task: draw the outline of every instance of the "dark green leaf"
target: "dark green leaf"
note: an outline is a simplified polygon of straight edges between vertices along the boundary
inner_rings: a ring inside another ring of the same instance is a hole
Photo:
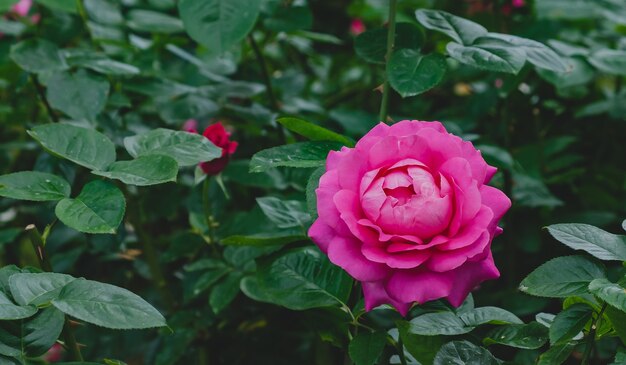
[[[402,340],[404,346],[411,355],[422,364],[432,364],[436,355],[444,343],[444,338],[441,336],[425,336],[414,334],[409,331],[410,326],[409,322],[401,321],[396,323],[399,331],[399,335]]]
[[[145,186],[160,184],[168,182],[175,182],[178,172],[178,164],[174,158],[164,155],[146,155],[130,161],[121,161],[115,162],[108,167],[106,171],[92,171],[92,173],[112,179],[117,179],[128,185]]]
[[[261,0],[181,0],[178,4],[179,12],[187,32],[194,40],[206,46],[209,51],[214,54],[222,54],[244,38],[252,30],[260,10]]]
[[[522,48],[507,48],[492,46],[464,46],[457,43],[451,42],[447,44],[446,49],[451,57],[464,64],[486,70],[496,72],[500,72],[516,74],[520,71],[524,64],[526,59],[526,55]]]
[[[601,49],[592,54],[588,59],[591,64],[601,71],[613,75],[626,76],[626,50],[621,50]]]
[[[570,342],[551,347],[551,348],[540,356],[537,365],[559,365],[566,361],[569,357],[575,347],[575,343]]]
[[[441,347],[434,360],[433,365],[499,365],[503,363],[493,356],[488,350],[473,344],[467,341],[452,341]]]
[[[326,158],[330,150],[339,150],[344,145],[334,142],[301,142],[272,148],[261,151],[253,155],[250,164],[250,172],[260,172],[265,171],[271,168],[280,166],[306,168],[313,167],[317,167],[325,165]]]
[[[89,17],[98,23],[112,25],[121,25],[124,21],[119,4],[115,1],[107,0],[84,0],[84,7]]]
[[[287,117],[285,118],[280,118],[276,121],[286,127],[285,128],[306,138],[313,141],[329,141],[338,142],[350,147],[354,146],[354,141],[344,136],[312,123],[296,118]]]
[[[274,197],[264,197],[262,198],[256,198],[257,202],[267,217],[280,228],[300,227],[305,228],[310,221],[310,216],[307,212],[305,202],[297,201],[294,200],[284,201]]]
[[[118,329],[137,329],[159,327],[166,326],[165,318],[154,308],[140,297],[125,289],[103,283],[82,279],[73,281],[64,287],[58,297],[52,301],[53,305],[66,314],[83,321],[107,328]]]
[[[22,305],[32,305],[39,306],[47,303],[58,296],[62,288],[69,283],[75,280],[72,276],[56,273],[19,273],[11,276],[9,282],[11,293],[16,302]]]
[[[447,69],[447,64],[444,56],[438,53],[433,53],[423,56],[418,50],[403,49],[393,53],[391,58],[387,64],[387,72],[390,84],[403,97],[414,96],[422,93],[436,86],[442,81]]]
[[[524,349],[537,349],[544,345],[548,339],[548,328],[536,322],[531,322],[524,325],[516,324],[501,326],[491,331],[483,341],[486,345],[497,344]]]
[[[127,13],[127,23],[128,27],[136,31],[144,32],[169,34],[172,33],[178,33],[183,31],[183,24],[180,19],[171,16],[157,11],[134,9]]]
[[[55,44],[43,39],[27,39],[11,46],[10,55],[11,59],[23,69],[33,73],[62,70],[68,67],[58,48]]]
[[[0,322],[0,354],[17,357],[23,360],[26,357],[31,357],[43,355],[55,342],[61,333],[65,320],[65,316],[55,308],[49,307],[40,311],[36,316],[32,318],[14,321],[6,321]]]
[[[31,317],[37,313],[37,307],[28,305],[22,306],[14,304],[3,292],[0,292],[0,320],[16,320]]]
[[[222,151],[206,138],[201,135],[181,131],[177,131],[159,128],[147,133],[124,139],[124,145],[128,152],[134,157],[149,155],[165,155],[173,158],[178,162],[179,166],[191,166],[221,157]]]
[[[480,307],[461,313],[458,317],[468,326],[476,326],[489,323],[490,324],[523,324],[523,321],[513,314],[501,308],[495,307]]]
[[[223,245],[244,246],[258,246],[256,247],[271,246],[284,245],[295,242],[305,240],[308,238],[301,234],[291,234],[288,232],[283,233],[279,232],[275,233],[261,233],[247,236],[239,235],[228,236],[220,241]]]
[[[263,21],[263,25],[269,30],[276,32],[294,32],[292,31],[311,29],[313,22],[313,17],[310,9],[306,6],[279,6],[269,19],[268,18]]]
[[[124,196],[120,190],[112,184],[101,180],[97,180],[86,184],[78,197],[73,199],[67,198],[60,201],[56,207],[55,212],[57,216],[64,224],[81,232],[88,233],[102,233],[115,234],[121,222],[124,215],[126,205]]]
[[[479,37],[487,34],[487,30],[483,26],[468,20],[448,13],[443,11],[420,9],[415,12],[417,20],[426,28],[446,34],[455,41],[464,45],[470,45]]]
[[[425,336],[448,335],[458,335],[467,333],[473,330],[476,327],[468,325],[453,312],[440,312],[436,313],[430,313],[424,314],[410,321],[407,330],[408,333]]]
[[[350,342],[349,347],[349,356],[356,365],[371,365],[375,364],[381,355],[386,343],[386,338],[387,336],[385,332],[367,332],[363,331],[358,333]]]
[[[582,303],[577,303],[567,308],[556,315],[550,327],[549,336],[551,345],[558,344],[564,344],[576,336],[585,326],[590,320],[592,316],[593,310],[590,306]]]
[[[48,80],[46,96],[51,106],[62,111],[71,117],[76,120],[86,119],[90,121],[94,121],[96,117],[105,107],[109,92],[109,83],[107,79],[93,74],[81,69],[75,73],[65,72],[60,72],[55,74]]]
[[[378,29],[368,30],[358,35],[355,39],[354,45],[356,54],[360,57],[369,62],[383,64],[386,62],[385,60],[387,44],[387,28],[380,28]],[[398,23],[396,26],[396,32],[394,45],[394,49],[398,50],[403,49],[408,49],[419,50],[424,42],[424,37],[420,29],[415,25],[411,23]]]
[[[520,286],[520,290],[528,294],[545,297],[563,298],[574,295],[586,294],[589,283],[596,279],[605,277],[604,269],[601,265],[590,260],[582,256],[567,256],[553,259],[545,263],[536,269],[521,282]]]
[[[62,178],[51,174],[33,171],[24,171],[0,176],[0,196],[13,199],[36,201],[57,201],[69,196],[71,192],[71,188],[68,182]]]
[[[209,297],[209,303],[212,309],[216,314],[219,313],[229,305],[236,297],[240,290],[240,282],[243,276],[243,274],[239,272],[232,272],[217,284],[215,286],[212,290]]]
[[[48,151],[56,156],[67,159],[82,166],[95,170],[105,170],[109,165],[115,161],[115,146],[106,136],[92,129],[83,128],[68,124],[47,124],[33,128],[28,133]]]
[[[312,218],[313,219],[317,219],[318,215],[317,208],[317,201],[316,190],[319,185],[319,181],[321,177],[326,171],[325,167],[322,166],[313,171],[308,180],[306,187],[306,199],[308,211]]]
[[[556,72],[545,69],[541,69],[537,70],[540,77],[556,86],[558,88],[563,88],[586,84],[594,79],[594,69],[585,61],[577,57],[573,58],[569,58],[565,61],[569,66],[569,71],[565,72]]]
[[[593,226],[586,224],[580,224],[574,223],[572,224],[557,224],[546,227],[550,234],[556,239],[567,246],[577,250],[583,250],[596,257],[602,260],[607,260],[626,261],[626,236],[615,235]]]
[[[308,247],[293,250],[262,266],[258,274],[258,286],[265,291],[263,295],[269,302],[284,306],[293,310],[303,310],[311,308],[331,306],[345,304],[348,298],[352,284],[350,277],[340,268],[330,263],[325,255],[315,248]]]
[[[626,312],[626,288],[625,288],[618,284],[610,282],[609,280],[603,278],[592,281],[589,285],[589,291],[599,298],[603,300],[612,306],[622,311],[622,312]]]
[[[72,13],[77,13],[76,2],[68,0],[35,0],[39,3],[53,10],[57,10]]]

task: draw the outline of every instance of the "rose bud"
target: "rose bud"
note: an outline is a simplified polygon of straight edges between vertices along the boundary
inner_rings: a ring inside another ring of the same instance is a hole
[[[209,175],[218,175],[227,165],[231,155],[237,150],[238,143],[230,140],[230,133],[226,131],[220,121],[216,123],[208,126],[204,131],[203,135],[217,146],[222,148],[222,155],[220,158],[199,164],[200,166],[205,173]]]

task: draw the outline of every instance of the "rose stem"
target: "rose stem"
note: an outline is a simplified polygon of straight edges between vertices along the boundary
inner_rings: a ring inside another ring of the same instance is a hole
[[[394,47],[395,36],[396,20],[396,8],[397,0],[389,0],[389,11],[387,41],[387,46],[385,58],[385,65],[389,60],[392,54]],[[383,84],[383,93],[381,103],[379,119],[383,122],[386,122],[387,118],[388,102],[389,97],[390,89],[388,78],[385,70],[385,80]]]

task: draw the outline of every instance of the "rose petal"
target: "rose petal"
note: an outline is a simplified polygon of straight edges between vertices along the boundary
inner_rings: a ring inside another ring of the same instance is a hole
[[[362,286],[365,302],[365,309],[369,311],[384,304],[389,304],[396,308],[402,316],[406,316],[411,306],[411,303],[405,303],[394,300],[388,295],[382,281],[377,281],[375,282],[363,282]]]
[[[475,262],[468,262],[454,271],[455,278],[454,282],[454,286],[447,299],[454,307],[459,307],[471,291],[479,284],[484,281],[498,278],[500,274],[494,263],[491,252],[487,249],[489,252],[487,257],[483,260]]]
[[[433,300],[439,299],[450,295],[454,284],[455,275],[449,272],[445,273],[436,273],[418,269],[416,270],[408,270],[396,271],[392,273],[385,287],[390,297],[397,301],[405,303],[416,302],[420,304]]]
[[[327,253],[330,242],[337,234],[330,226],[325,223],[322,219],[318,218],[311,226],[308,231],[308,235],[313,241],[319,247],[322,252]]]
[[[380,246],[374,245],[363,245],[361,248],[362,253],[368,260],[380,263],[385,264],[391,268],[400,269],[410,269],[418,267],[427,260],[428,260],[431,255],[430,251],[409,251],[394,253],[389,252]]]
[[[485,252],[485,248],[489,245],[491,238],[489,232],[484,231],[476,240],[469,245],[456,250],[444,251],[436,251],[432,253],[432,255],[426,264],[426,267],[430,270],[437,272],[446,272],[457,268],[472,258]]]
[[[336,265],[341,267],[353,277],[360,281],[371,281],[382,280],[388,276],[389,270],[387,266],[383,264],[373,262],[369,260],[361,253],[360,242],[351,238],[336,236],[330,243],[328,250],[328,256],[330,261]]]

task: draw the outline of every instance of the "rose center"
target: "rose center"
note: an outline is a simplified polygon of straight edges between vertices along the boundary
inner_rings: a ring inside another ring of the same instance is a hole
[[[390,189],[389,188],[383,189],[386,195],[394,198],[398,200],[398,205],[402,205],[406,203],[410,198],[416,194],[412,186],[405,187],[398,187]]]

